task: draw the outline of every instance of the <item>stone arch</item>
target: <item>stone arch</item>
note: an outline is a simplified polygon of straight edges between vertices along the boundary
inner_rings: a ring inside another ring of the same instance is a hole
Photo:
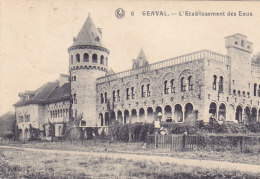
[[[167,122],[172,122],[172,107],[169,105],[165,105],[164,110],[164,117]]]
[[[139,118],[140,122],[145,122],[145,112],[144,108],[140,108],[139,111]]]
[[[138,122],[137,117],[137,110],[136,109],[132,109],[131,112],[131,122],[133,123]]]
[[[124,110],[124,124],[129,123],[131,123],[130,119],[129,121],[130,117],[129,110]]]
[[[242,116],[243,111],[241,106],[239,104],[236,108],[236,119],[238,122],[242,122],[243,121]]]
[[[116,120],[116,116],[114,111],[111,111],[110,116],[109,125],[114,123]]]
[[[226,119],[229,121],[235,121],[235,108],[233,104],[229,104],[229,117]]]
[[[175,121],[179,122],[183,122],[183,113],[182,106],[180,104],[176,104],[174,108],[174,117]]]
[[[157,106],[155,109],[155,114],[154,112],[156,120],[160,119],[158,120],[162,121],[163,113],[162,114],[163,111],[161,106]]]
[[[226,105],[223,103],[222,102],[219,106],[218,115],[218,120],[222,121],[226,121]]]
[[[218,108],[217,110],[217,104],[215,102],[211,102],[209,106],[209,112],[210,120],[217,120],[217,112]]]
[[[249,122],[252,123],[256,123],[257,121],[257,108],[255,107],[254,106],[251,110],[251,118]]]
[[[193,105],[190,103],[186,103],[185,107],[184,116],[185,116],[184,119],[185,120],[189,119],[193,117],[192,115],[193,111]]]
[[[109,124],[109,113],[107,111],[105,114],[105,124],[103,125],[108,126]]]
[[[149,122],[153,122],[154,120],[154,111],[152,107],[148,107],[147,110],[147,121]]]
[[[174,76],[172,72],[167,72],[169,73],[166,73],[163,77],[161,82],[163,86],[163,84],[166,79],[169,83],[170,81],[170,80],[174,78]]]
[[[247,106],[244,108],[244,112],[243,115],[244,113],[243,117],[243,121],[246,123],[250,122],[250,114],[251,116],[250,112],[250,108],[251,107]]]
[[[103,113],[101,113],[99,114],[100,126],[104,126],[104,122]]]
[[[117,112],[117,120],[121,123],[123,123],[123,116],[121,111],[119,109]]]

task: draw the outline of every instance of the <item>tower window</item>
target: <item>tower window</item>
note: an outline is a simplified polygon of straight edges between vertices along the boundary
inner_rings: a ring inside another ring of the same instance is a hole
[[[71,64],[73,64],[73,55],[71,55]]]
[[[104,102],[103,92],[102,94],[101,92],[101,104],[105,103]]]
[[[117,90],[117,101],[120,101],[120,90]]]
[[[97,63],[97,54],[93,54],[92,57],[92,61],[93,63]]]
[[[254,96],[256,96],[257,90],[257,84],[255,82],[254,87]]]
[[[105,56],[101,55],[100,64],[104,64],[104,57]]]
[[[238,90],[238,94],[240,97],[241,93],[240,90]]]
[[[80,54],[76,54],[76,58],[77,62],[80,62]]]
[[[74,105],[75,104],[77,104],[77,98],[75,93],[73,96]]]
[[[84,53],[84,62],[89,62],[89,54],[88,53]]]
[[[76,81],[76,76],[74,76],[74,81]]]
[[[106,66],[108,66],[108,58],[106,56]]]

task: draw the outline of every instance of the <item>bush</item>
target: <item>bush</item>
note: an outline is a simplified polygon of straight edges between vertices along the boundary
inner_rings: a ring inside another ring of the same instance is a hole
[[[260,123],[256,123],[256,124],[251,123],[249,124],[248,124],[245,126],[248,131],[255,133],[260,133]]]

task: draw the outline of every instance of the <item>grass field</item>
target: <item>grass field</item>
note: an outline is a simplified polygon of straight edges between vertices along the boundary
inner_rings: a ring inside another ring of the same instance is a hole
[[[132,153],[139,154],[152,155],[156,155],[169,156],[179,158],[197,159],[204,160],[208,160],[227,161],[235,163],[243,163],[260,165],[260,154],[248,153],[243,153],[236,151],[212,151],[206,150],[184,151],[172,152],[161,150],[146,149],[146,145],[142,143],[127,143],[117,142],[99,141],[101,140],[95,141],[85,141],[83,146],[80,141],[66,142],[28,142],[24,144],[22,143],[14,143],[8,144],[8,142],[0,142],[0,144],[11,145],[22,147],[27,147],[47,149],[72,150],[70,151],[82,151],[103,152]]]
[[[115,159],[97,157],[76,155],[54,154],[49,154],[41,152],[27,152],[22,150],[8,149],[0,149],[0,178],[34,178],[32,179],[41,178],[202,178],[206,179],[215,178],[258,178],[260,175],[247,174],[234,171],[208,170],[196,167],[190,167],[166,163],[147,161],[138,162],[133,160]]]

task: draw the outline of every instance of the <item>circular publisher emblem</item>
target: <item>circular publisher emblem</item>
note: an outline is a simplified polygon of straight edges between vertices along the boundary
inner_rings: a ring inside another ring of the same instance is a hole
[[[115,15],[118,19],[120,19],[124,18],[125,14],[125,10],[121,8],[118,8],[117,10],[116,8]]]

